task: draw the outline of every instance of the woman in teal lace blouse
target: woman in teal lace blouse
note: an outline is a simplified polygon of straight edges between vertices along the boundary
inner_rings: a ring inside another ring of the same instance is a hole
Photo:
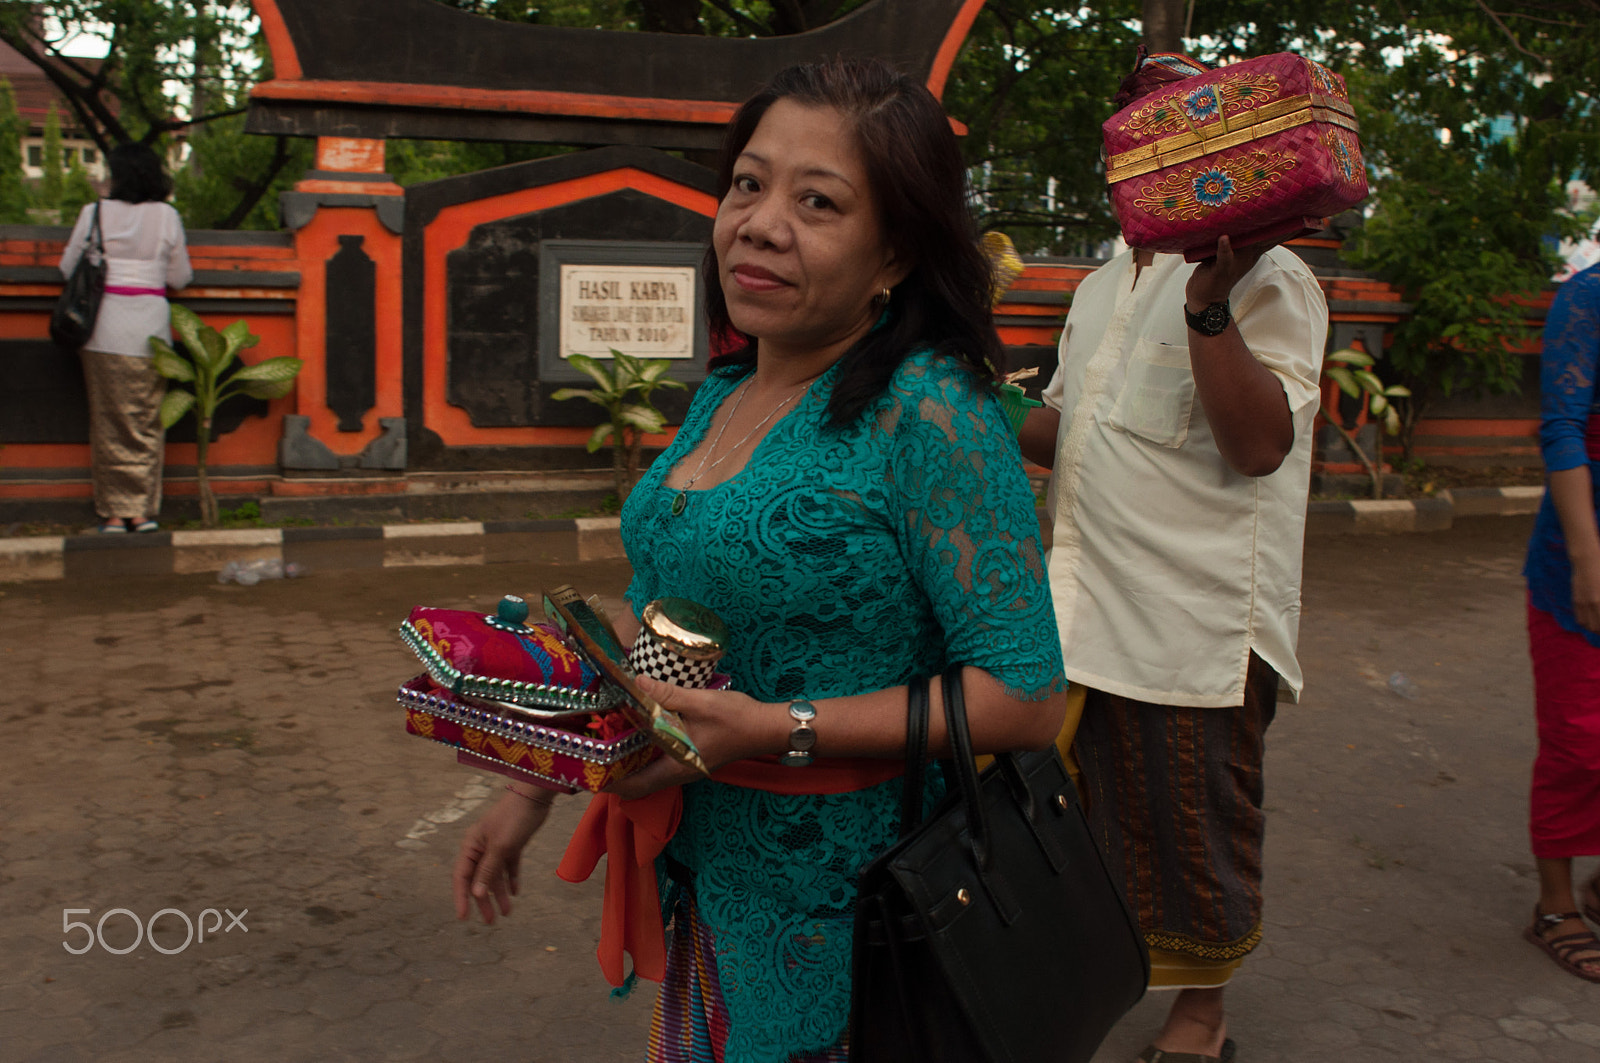
[[[663,758],[615,787],[627,799],[683,784],[682,820],[659,863],[670,929],[648,1060],[750,1063],[845,1059],[856,874],[896,836],[908,681],[961,663],[975,748],[991,751],[1048,747],[1063,721],[1065,685],[1032,493],[993,386],[1002,354],[989,313],[992,279],[966,208],[964,168],[942,108],[922,86],[875,61],[793,67],[743,107],[730,124],[719,181],[723,194],[703,275],[712,329],[750,339],[715,361],[672,446],[651,467],[623,507],[622,532],[636,574],[627,596],[636,613],[655,597],[690,597],[728,621],[730,691],[708,692],[646,682],[647,691],[681,714],[711,767],[754,761],[778,779],[770,790],[702,778]],[[532,802],[508,796],[467,838],[464,867],[487,918],[506,854],[518,850],[544,813]],[[816,763],[793,768],[795,720],[813,705]],[[857,767],[861,785],[833,792],[807,791],[806,779],[834,776]],[[934,753],[947,753],[942,717],[933,714]]]

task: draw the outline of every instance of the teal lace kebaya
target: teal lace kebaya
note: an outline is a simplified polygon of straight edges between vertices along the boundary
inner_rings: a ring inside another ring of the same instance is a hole
[[[1034,502],[1015,443],[997,399],[979,392],[952,360],[925,351],[906,360],[881,398],[847,429],[829,427],[826,406],[838,368],[825,373],[757,445],[745,468],[725,483],[691,492],[678,515],[664,477],[702,441],[714,413],[743,379],[742,370],[719,370],[702,385],[673,445],[651,466],[624,506],[621,530],[635,574],[627,596],[636,614],[657,597],[688,597],[717,611],[733,633],[722,667],[741,691],[768,702],[843,696],[893,687],[958,662],[990,672],[1021,698],[1040,701],[1065,687]],[[900,782],[895,779],[867,790],[838,795],[786,796],[705,781],[685,787],[683,822],[666,855],[690,872],[699,913],[715,933],[720,980],[730,1019],[726,1063],[781,1063],[796,1054],[821,1052],[838,1041],[848,1022],[852,918],[858,872],[898,831]]]

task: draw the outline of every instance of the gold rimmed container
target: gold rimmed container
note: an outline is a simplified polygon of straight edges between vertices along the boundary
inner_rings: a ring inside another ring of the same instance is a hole
[[[695,602],[680,598],[664,598],[649,602],[641,617],[642,625],[631,650],[629,662],[636,673],[684,687],[703,687],[709,684],[728,643],[728,630],[724,621],[709,609]]]

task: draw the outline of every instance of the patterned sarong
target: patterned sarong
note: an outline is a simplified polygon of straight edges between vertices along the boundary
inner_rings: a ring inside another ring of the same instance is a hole
[[[160,510],[164,453],[164,433],[159,420],[159,408],[165,393],[165,381],[152,367],[150,358],[109,353],[87,349],[80,351],[88,392],[93,493],[96,511],[103,518],[153,518]]]
[[[689,888],[683,887],[678,897],[669,932],[665,974],[652,1016],[646,1063],[722,1063],[729,1025],[716,963],[717,949],[713,932],[700,918]],[[848,1045],[840,1043],[822,1054],[792,1057],[792,1063],[848,1063]]]
[[[1089,821],[1113,875],[1120,875],[1151,952],[1173,954],[1171,964],[1157,963],[1152,985],[1220,985],[1260,940],[1262,844],[1264,832],[1262,764],[1265,732],[1275,713],[1278,675],[1253,653],[1249,662],[1244,706],[1236,708],[1190,708],[1153,705],[1091,689],[1073,747],[1081,766]],[[1177,981],[1161,981],[1158,969],[1170,966]]]

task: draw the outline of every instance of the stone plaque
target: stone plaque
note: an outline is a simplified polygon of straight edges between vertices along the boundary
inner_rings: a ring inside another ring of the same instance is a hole
[[[606,359],[613,349],[642,358],[692,359],[695,355],[696,268],[689,266],[562,264],[559,271],[559,355],[564,359],[575,353]]]
[[[704,379],[709,352],[701,300],[699,268],[706,244],[683,241],[589,240],[545,237],[539,245],[537,342],[540,383],[556,387],[574,383],[587,387],[591,379],[567,361],[572,353],[609,360],[612,347],[631,356],[670,361],[670,376],[692,386]],[[615,228],[620,223],[608,214],[603,221]]]

